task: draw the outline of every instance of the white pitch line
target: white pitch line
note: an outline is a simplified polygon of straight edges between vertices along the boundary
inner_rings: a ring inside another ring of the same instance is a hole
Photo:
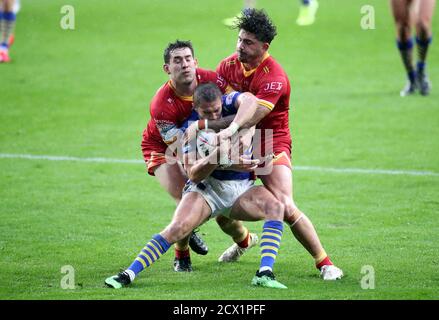
[[[66,156],[55,156],[41,155],[19,154],[6,154],[0,153],[0,158],[19,159],[37,160],[60,161],[68,161],[87,162],[110,163],[135,163],[133,164],[141,163],[145,162],[142,160],[117,159],[109,158],[103,158],[99,157],[95,158],[85,158]]]
[[[398,175],[421,176],[428,176],[439,177],[439,173],[430,171],[399,170],[372,169],[354,168],[333,168],[327,167],[305,166],[294,166],[294,170],[301,171],[314,171],[332,173],[372,174],[381,175]],[[14,154],[0,153],[0,158],[7,159],[20,159],[37,160],[60,161],[92,162],[101,163],[116,163],[139,164],[143,164],[144,160],[119,159],[98,157],[90,158],[86,158],[66,156],[33,155],[29,154]]]
[[[424,171],[402,170],[396,170],[374,169],[350,168],[332,168],[324,167],[302,166],[295,166],[294,169],[301,171],[316,171],[338,173],[343,173],[366,174],[370,174],[393,175],[400,175],[423,176],[439,176],[439,173],[430,171]]]

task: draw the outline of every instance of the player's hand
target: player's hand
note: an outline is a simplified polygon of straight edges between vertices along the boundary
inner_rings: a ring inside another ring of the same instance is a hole
[[[220,144],[222,141],[226,141],[228,140],[233,136],[233,132],[228,128],[222,130],[218,133],[217,134],[217,140]]]
[[[229,169],[231,170],[245,172],[251,172],[255,170],[260,162],[260,160],[258,159],[249,159],[241,156],[239,159],[239,163],[235,164],[232,165]]]
[[[217,139],[218,143],[231,139],[238,130],[239,129],[239,125],[238,125],[234,122],[232,122],[229,126],[221,131],[217,134]]]
[[[198,130],[198,123],[199,122],[195,121],[186,129],[183,139],[183,143],[186,144],[195,139],[196,139]]]

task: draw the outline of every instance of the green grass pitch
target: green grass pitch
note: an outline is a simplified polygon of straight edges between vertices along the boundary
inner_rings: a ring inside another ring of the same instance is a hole
[[[250,250],[237,264],[220,265],[216,258],[232,243],[211,220],[200,229],[210,249],[207,256],[192,255],[194,273],[178,274],[172,271],[172,250],[139,276],[131,287],[116,291],[104,287],[103,280],[129,265],[147,240],[170,221],[174,208],[173,201],[146,172],[143,163],[56,161],[7,158],[7,154],[143,160],[140,149],[141,133],[148,120],[149,100],[168,77],[162,70],[164,46],[177,39],[192,39],[200,66],[214,69],[220,60],[234,51],[237,33],[221,25],[221,20],[240,11],[241,0],[160,1],[72,0],[68,3],[75,8],[75,30],[63,30],[60,25],[64,0],[23,1],[16,28],[16,42],[11,49],[12,63],[0,67],[0,299],[368,299],[438,299],[439,227],[439,50],[435,40],[430,48],[428,70],[434,86],[430,97],[399,98],[399,91],[405,83],[404,71],[396,48],[393,22],[387,0],[321,0],[315,25],[303,29],[295,25],[299,1],[258,1],[258,7],[264,7],[279,28],[269,52],[284,66],[292,81],[291,126],[294,144],[293,162],[300,169],[309,166],[313,170],[295,170],[294,175],[295,201],[314,223],[325,249],[347,275],[340,281],[327,283],[319,279],[312,259],[286,229],[275,268],[278,280],[287,285],[289,290],[271,290],[251,287],[250,282],[259,264],[259,249]],[[375,30],[363,30],[360,26],[362,5],[372,5],[375,10]],[[61,267],[71,265],[75,272],[75,289],[63,289]],[[364,289],[361,285],[365,266],[374,267],[375,289]],[[371,170],[366,172],[316,170],[315,167]],[[262,223],[245,223],[251,230],[260,234]],[[376,170],[403,170],[401,175]],[[439,31],[439,19],[434,19],[433,31]],[[406,171],[428,172],[422,175],[413,175]]]

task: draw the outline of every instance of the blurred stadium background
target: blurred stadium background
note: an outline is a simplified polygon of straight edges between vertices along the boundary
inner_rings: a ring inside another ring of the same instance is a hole
[[[17,20],[16,41],[11,50],[12,63],[0,66],[0,299],[437,299],[439,224],[439,114],[438,101],[439,69],[438,46],[434,41],[429,53],[428,70],[434,87],[430,96],[399,97],[399,91],[405,83],[404,71],[395,45],[394,26],[387,0],[321,0],[316,23],[309,27],[299,27],[294,23],[299,9],[298,0],[258,1],[257,8],[265,8],[279,29],[269,52],[284,66],[292,81],[291,118],[293,141],[295,200],[314,222],[327,252],[347,275],[342,281],[326,283],[319,279],[311,258],[288,231],[284,236],[276,266],[276,275],[290,290],[265,290],[251,287],[250,282],[258,265],[258,249],[249,252],[238,264],[220,265],[216,259],[231,243],[212,220],[201,227],[201,232],[210,249],[208,256],[191,255],[195,272],[179,275],[172,270],[172,251],[143,273],[130,288],[117,291],[104,288],[103,280],[129,264],[147,240],[170,220],[174,207],[172,200],[146,172],[140,149],[141,133],[147,122],[150,99],[168,77],[162,70],[164,46],[177,39],[192,40],[200,66],[214,69],[220,60],[234,51],[237,32],[226,28],[221,21],[241,10],[242,1],[224,0],[176,1],[22,0],[22,8]],[[67,4],[75,8],[75,30],[63,30],[60,26],[62,6]],[[360,26],[363,5],[371,5],[375,10],[375,30],[363,30]],[[63,289],[61,267],[71,265],[75,271],[75,290]],[[375,272],[375,289],[361,289],[365,266],[372,266]],[[69,161],[49,161],[46,156],[111,159],[105,162]],[[259,234],[261,223],[246,223]],[[439,19],[434,19],[433,31],[439,30]],[[19,155],[44,156],[40,159],[23,158]],[[131,162],[117,162],[112,159],[135,160]]]

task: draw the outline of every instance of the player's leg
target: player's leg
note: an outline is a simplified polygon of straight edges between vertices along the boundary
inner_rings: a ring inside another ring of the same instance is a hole
[[[234,242],[234,244],[225,250],[218,259],[219,262],[237,262],[243,254],[253,247],[256,246],[259,240],[256,233],[250,233],[248,230],[237,217],[239,216],[239,204],[247,199],[249,191],[245,193],[239,198],[232,208],[232,210],[234,217],[228,217],[221,215],[217,216],[216,220],[223,232],[231,236]],[[246,213],[242,216],[248,221],[256,221],[264,219],[264,213],[260,210],[252,212],[253,218]],[[255,189],[255,187],[249,190]],[[258,216],[256,215],[262,213]]]
[[[15,0],[14,6],[13,7],[13,11],[17,18],[17,15],[21,8],[21,5],[20,0]],[[8,40],[9,49],[11,47],[15,41],[15,38],[14,31],[10,36]]]
[[[172,220],[170,224],[158,234],[154,235],[152,239],[147,242],[130,266],[124,271],[115,276],[110,277],[105,280],[105,284],[110,287],[118,289],[126,285],[130,284],[141,271],[150,266],[162,256],[169,249],[171,245],[187,237],[193,229],[201,224],[208,219],[211,213],[210,207],[201,195],[195,192],[191,192],[186,194],[178,205]]]
[[[160,184],[174,200],[178,206],[182,196],[182,191],[187,180],[187,177],[180,163],[169,164],[171,163],[161,163],[160,165],[152,168],[154,174]],[[183,271],[191,271],[192,269],[190,262],[190,256],[189,245],[196,253],[205,255],[209,250],[201,238],[194,232],[187,237],[176,242],[175,247],[175,253],[174,270],[178,272]]]
[[[3,54],[3,44],[2,46],[3,40],[3,36],[6,25],[5,24],[4,14],[5,10],[5,5],[6,1],[4,0],[0,0],[0,63],[3,62],[4,57]]]
[[[148,171],[155,175],[160,184],[171,196],[177,204],[177,206],[182,196],[182,191],[187,180],[186,174],[180,163],[176,163],[170,164],[163,160],[160,155],[153,154],[152,165],[148,165]],[[189,255],[189,250],[188,246],[190,246],[192,250],[198,254],[205,255],[208,253],[208,247],[195,230],[188,238],[178,242],[176,245],[176,259],[182,259]]]
[[[259,240],[256,233],[252,233],[245,227],[241,221],[232,219],[224,216],[220,215],[215,218],[217,223],[224,233],[228,234],[233,240],[234,244],[227,249],[222,253],[218,259],[219,262],[234,262],[238,261],[241,256],[247,251],[257,245]]]
[[[268,191],[265,187],[259,186],[252,188],[239,197],[234,204],[230,213],[230,218],[248,221],[252,221],[265,220],[263,227],[260,246],[261,250],[261,255],[260,266],[255,275],[252,281],[252,285],[266,287],[282,289],[288,288],[276,280],[273,271],[274,265],[280,245],[283,231],[283,225],[284,207],[282,203],[275,198],[273,194]]]
[[[422,95],[428,95],[430,91],[431,85],[426,72],[426,63],[427,53],[429,46],[432,41],[432,18],[435,7],[435,0],[425,0],[421,1],[418,1],[417,15],[415,23],[416,27],[416,40],[418,57],[417,66],[417,82],[419,90]]]
[[[322,245],[315,229],[311,221],[295,204],[293,200],[293,187],[291,169],[285,165],[274,165],[271,174],[260,177],[266,188],[271,191],[278,200],[281,201],[285,208],[284,221],[289,224],[292,232],[295,237],[312,256],[315,261],[315,265],[320,271],[324,280],[335,280],[343,275],[341,270],[334,266],[328,255],[326,253]]]
[[[3,8],[0,23],[0,35],[1,39],[0,44],[0,61],[5,63],[10,62],[9,51],[9,40],[13,32],[15,24],[16,19],[16,15],[13,10],[14,8],[14,0],[3,0]]]
[[[413,61],[413,41],[411,37],[411,32],[413,24],[413,4],[416,2],[412,0],[391,0],[390,2],[396,28],[397,47],[398,47],[405,70],[407,74],[408,81],[406,85],[400,93],[401,96],[405,96],[413,94],[417,90],[416,79],[416,73]]]
[[[305,26],[312,25],[315,21],[316,15],[319,5],[317,0],[300,0],[300,5],[299,14],[297,19],[296,22],[299,26]]]

